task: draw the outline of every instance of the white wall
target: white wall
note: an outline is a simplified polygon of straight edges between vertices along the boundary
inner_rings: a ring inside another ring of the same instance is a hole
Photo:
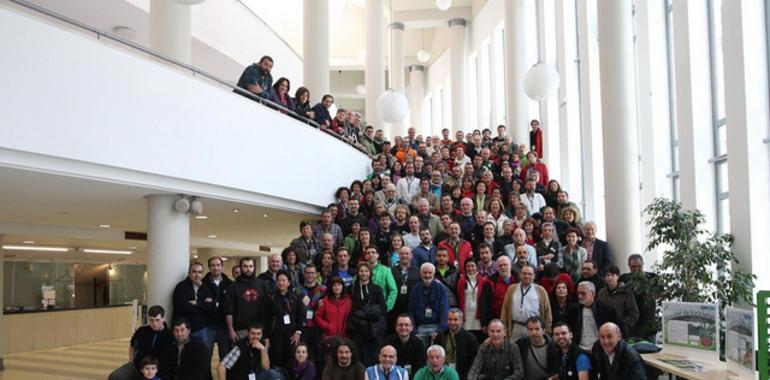
[[[366,174],[370,162],[365,155],[343,143],[301,123],[232,93],[226,89],[131,52],[115,49],[94,38],[63,29],[0,5],[0,49],[4,56],[0,63],[0,101],[4,105],[0,117],[0,166],[9,153],[18,152],[85,163],[227,188],[320,207],[331,201],[334,189]],[[292,148],[288,151],[280,143],[291,140]]]
[[[447,49],[436,58],[427,69],[426,73],[427,79],[427,86],[424,92],[426,97],[426,101],[422,111],[426,120],[430,120],[432,135],[440,135],[443,128],[451,128],[452,124],[451,111],[449,108],[451,105],[451,92],[450,67],[449,50]],[[438,107],[439,102],[443,105]],[[443,102],[440,100],[443,95]],[[430,106],[433,102],[433,107]]]

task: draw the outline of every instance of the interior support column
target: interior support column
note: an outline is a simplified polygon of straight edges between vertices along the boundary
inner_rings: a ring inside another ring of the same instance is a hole
[[[384,43],[384,7],[383,0],[365,0],[364,15],[366,60],[365,65],[365,84],[366,88],[365,105],[366,120],[368,124],[373,125],[375,129],[382,128],[386,133],[390,132],[385,129],[384,121],[380,119],[377,107],[377,100],[385,91]]]
[[[329,0],[304,0],[303,15],[303,74],[305,87],[311,89],[319,101],[323,95],[330,93],[330,63]]]
[[[147,239],[148,253],[147,265],[148,279],[148,305],[160,305],[164,307],[167,316],[172,315],[172,296],[174,288],[178,282],[183,280],[187,274],[189,262],[190,236],[189,214],[177,212],[174,208],[174,203],[180,198],[176,195],[166,194],[147,195],[148,205],[148,235]]]
[[[456,132],[461,130],[467,133],[466,126],[467,113],[466,110],[468,106],[467,102],[466,69],[466,20],[462,19],[453,19],[449,21],[450,35],[450,65],[452,130]]]
[[[180,4],[172,0],[150,0],[150,48],[162,54],[186,64],[191,64],[191,9],[189,5]]]

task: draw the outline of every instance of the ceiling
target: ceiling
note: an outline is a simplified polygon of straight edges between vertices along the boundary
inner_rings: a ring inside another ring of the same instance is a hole
[[[123,239],[123,231],[147,232],[147,206],[144,197],[149,194],[166,193],[155,189],[127,186],[78,178],[0,167],[0,228],[5,228],[4,244],[22,244],[26,241],[34,241],[36,245],[114,249],[136,249],[136,254],[129,256],[90,254],[78,252],[53,253],[5,251],[6,258],[18,260],[51,260],[87,262],[114,262],[118,260],[135,263],[144,263],[146,259],[146,242]],[[313,216],[214,199],[203,199],[205,219],[190,218],[191,246],[193,250],[214,249],[220,254],[255,253],[261,245],[279,248],[287,245],[297,234],[299,221]],[[99,225],[110,225],[106,229]]]

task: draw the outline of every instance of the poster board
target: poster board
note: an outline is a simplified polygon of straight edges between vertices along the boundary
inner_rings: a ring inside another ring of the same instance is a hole
[[[663,344],[665,352],[676,353],[704,360],[719,361],[719,310],[717,304],[677,302],[664,302],[662,306],[663,320]]]
[[[746,310],[730,307],[726,307],[725,312],[725,357],[728,368],[731,372],[738,375],[742,378],[753,379],[756,366],[755,359],[754,334],[754,316],[752,310]]]

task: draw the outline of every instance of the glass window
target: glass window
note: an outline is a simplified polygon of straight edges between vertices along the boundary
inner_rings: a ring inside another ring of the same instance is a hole
[[[723,198],[718,201],[718,212],[720,216],[718,223],[718,232],[727,234],[731,231],[730,227],[729,200],[729,196],[725,193]]]

